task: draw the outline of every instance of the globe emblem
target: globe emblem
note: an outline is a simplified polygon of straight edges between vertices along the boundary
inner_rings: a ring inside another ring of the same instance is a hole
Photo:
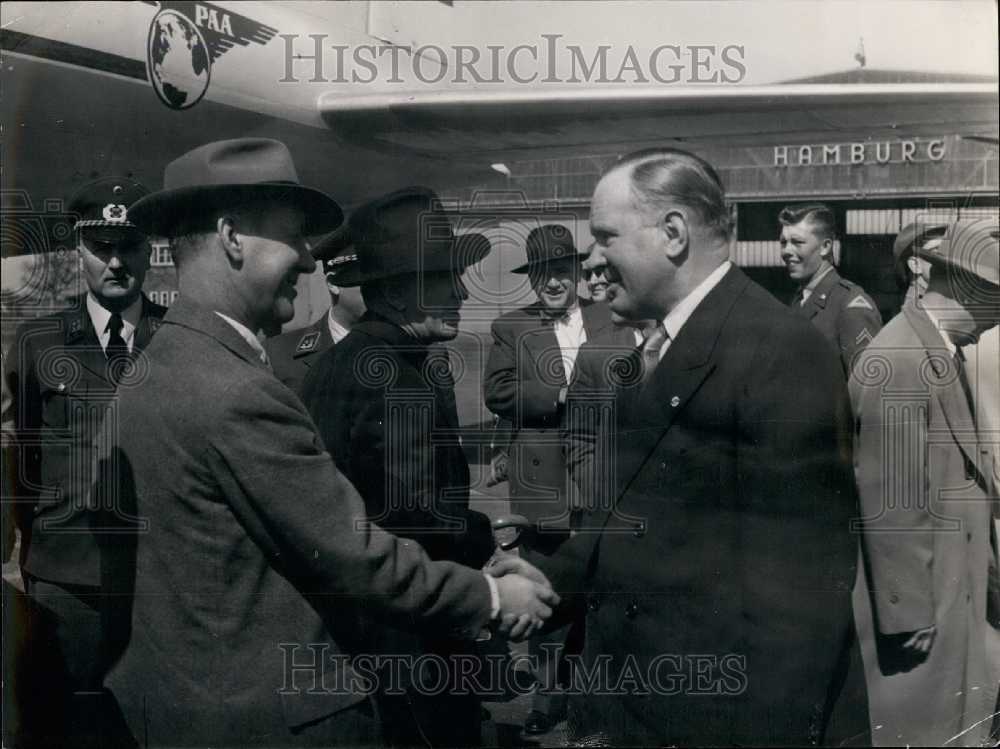
[[[201,99],[209,85],[211,72],[211,61],[208,48],[199,30],[186,16],[172,9],[164,9],[155,16],[150,26],[147,48],[147,61],[150,80],[159,98],[169,107],[180,110],[191,107]]]

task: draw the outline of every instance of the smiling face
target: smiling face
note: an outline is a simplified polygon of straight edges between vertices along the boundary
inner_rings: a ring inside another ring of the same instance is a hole
[[[607,299],[611,310],[623,318],[633,320],[648,318],[662,319],[667,312],[663,292],[670,289],[673,267],[667,258],[663,236],[653,216],[636,204],[632,192],[629,175],[623,168],[608,173],[597,185],[591,203],[590,230],[595,241],[583,266],[585,270],[602,269],[607,283]]]
[[[246,281],[242,284],[244,302],[252,321],[257,327],[266,329],[290,321],[294,316],[294,300],[297,294],[295,286],[299,275],[312,272],[316,267],[303,232],[304,216],[301,210],[284,204],[266,204],[252,214],[237,219],[236,229],[243,247],[244,257],[243,275]]]
[[[589,269],[586,274],[587,284],[591,299],[596,302],[603,302],[607,300],[607,294],[608,282],[603,267]]]
[[[574,257],[555,260],[531,266],[528,270],[530,284],[544,308],[555,314],[560,314],[577,302],[577,285],[580,269],[579,260]]]
[[[114,229],[97,232],[81,229],[78,239],[78,246],[84,277],[90,291],[102,306],[113,311],[120,311],[126,308],[139,296],[150,261],[150,246],[146,237],[135,231]]]
[[[806,284],[832,258],[833,239],[818,237],[815,225],[808,219],[795,224],[782,226],[780,237],[781,255],[791,279],[801,284]]]

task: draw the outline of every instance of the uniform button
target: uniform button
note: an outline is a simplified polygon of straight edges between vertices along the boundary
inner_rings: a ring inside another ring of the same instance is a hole
[[[588,599],[587,607],[590,611],[595,612],[599,610],[600,606],[600,602],[599,598],[593,596]]]
[[[636,538],[640,538],[644,536],[646,532],[646,525],[644,521],[640,521],[635,524],[633,534]]]
[[[540,465],[540,461],[537,457],[532,460],[532,464],[535,468],[536,467]]]
[[[899,602],[899,598],[898,594],[893,593],[895,594],[891,594],[889,599],[891,603],[895,604]]]
[[[659,466],[660,471],[666,471],[667,469],[667,463],[665,462],[661,462]]]
[[[625,612],[626,617],[630,619],[634,619],[637,615],[639,611],[638,603],[632,602],[627,605]]]

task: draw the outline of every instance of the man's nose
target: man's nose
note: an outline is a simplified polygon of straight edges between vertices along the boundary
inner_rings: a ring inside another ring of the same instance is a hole
[[[108,267],[114,270],[124,267],[124,263],[117,252],[113,252],[109,258],[107,264]]]
[[[594,242],[587,248],[586,255],[583,261],[582,266],[583,270],[587,273],[603,267],[606,262],[599,244]]]
[[[316,262],[311,252],[311,247],[308,241],[303,240],[299,253],[299,260],[298,267],[300,272],[308,274],[313,272],[317,266]]]

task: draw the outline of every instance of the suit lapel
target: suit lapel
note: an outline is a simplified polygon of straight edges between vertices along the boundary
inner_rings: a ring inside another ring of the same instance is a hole
[[[142,310],[138,326],[136,330],[133,345],[133,356],[145,348],[162,323],[162,315],[158,314],[154,314],[154,308],[143,293],[142,300]]]
[[[527,330],[524,336],[524,344],[531,355],[529,359],[530,366],[533,372],[545,373],[545,376],[554,376],[558,374],[565,385],[567,380],[562,361],[561,349],[552,324],[543,321],[543,316],[541,310],[533,307],[531,311],[535,321],[535,326]]]
[[[299,342],[309,334],[318,334],[319,339],[317,344],[308,351],[299,353],[300,352],[293,353],[293,358],[300,358],[304,367],[310,368],[315,358],[315,354],[322,353],[328,349],[333,345],[333,341],[327,321],[327,315],[325,314],[303,331],[303,335]]]
[[[632,445],[621,464],[619,500],[698,389],[715,368],[713,355],[723,328],[734,306],[750,281],[734,266],[696,308],[666,352],[645,386],[628,400],[625,426],[636,431],[628,435]]]
[[[903,308],[903,313],[923,345],[926,365],[926,376],[957,444],[973,465],[977,464],[977,437],[973,416],[958,376],[958,371],[953,357],[947,348],[941,333],[927,315],[908,301]]]
[[[86,306],[86,296],[76,298],[73,306],[66,311],[64,320],[65,328],[65,345],[75,351],[75,357],[79,364],[95,377],[107,384],[109,388],[115,388],[108,376],[106,357]]]

